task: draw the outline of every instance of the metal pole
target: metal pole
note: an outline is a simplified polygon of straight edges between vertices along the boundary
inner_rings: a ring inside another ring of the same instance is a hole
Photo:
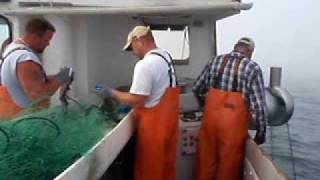
[[[271,67],[270,70],[270,79],[269,86],[271,87],[280,86],[281,84],[281,72],[282,68],[280,67]]]
[[[296,172],[295,161],[293,153],[293,149],[292,140],[290,134],[290,128],[288,123],[286,123],[287,130],[288,134],[288,138],[289,142],[290,153],[292,165],[293,174],[294,180],[296,180]]]
[[[273,138],[273,134],[272,127],[271,125],[269,129],[270,131],[270,142],[271,140],[270,145],[271,155],[271,159],[274,160],[274,149]]]

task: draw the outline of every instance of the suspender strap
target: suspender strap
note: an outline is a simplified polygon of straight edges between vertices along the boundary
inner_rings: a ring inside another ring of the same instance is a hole
[[[2,53],[1,56],[0,60],[1,58],[0,67],[0,73],[1,75],[2,67],[2,66],[6,58],[11,54],[16,51],[21,50],[25,50],[30,51],[25,47],[19,47],[15,48],[10,51],[4,56],[2,58]],[[1,76],[0,79],[0,86],[2,84],[1,80]]]
[[[222,79],[224,72],[226,66],[229,58],[230,57],[228,54],[224,56],[223,61],[221,65],[219,71],[218,69],[218,73],[214,78],[214,83],[213,87],[217,89],[222,89]]]
[[[215,81],[214,84],[214,88],[221,89],[222,89],[222,78],[227,64],[229,59],[230,59],[230,55],[228,54],[224,56],[223,61],[220,68],[218,72],[218,75],[214,77]],[[241,61],[241,60],[243,57],[242,55],[235,60],[236,61],[234,67],[234,71],[232,86],[232,91],[235,92],[237,91],[238,83],[238,72]]]
[[[6,58],[11,54],[16,51],[22,50],[26,50],[27,51],[32,52],[29,48],[25,47],[21,46],[23,47],[18,47],[13,49],[7,53],[4,57],[1,57],[0,68],[0,75],[1,75],[2,67],[3,64]],[[48,79],[48,78],[46,74],[45,73],[45,72],[42,67],[41,65],[41,67],[44,73],[44,79],[46,83]],[[0,78],[0,85],[2,84],[1,79],[1,77]]]
[[[16,48],[15,48],[10,51],[9,51],[3,58],[1,54],[1,58],[0,67],[0,73],[1,71],[2,65],[4,62],[4,61],[9,55],[18,50],[25,50],[29,51],[29,49],[25,47],[18,47]]]
[[[173,87],[173,82],[172,75],[174,75],[176,84],[176,86],[178,85],[177,80],[176,73],[174,72],[176,72],[172,63],[165,58],[164,56],[159,53],[155,52],[151,52],[150,54],[153,54],[161,57],[167,64],[169,68],[168,71],[170,82],[170,87]],[[172,58],[168,52],[168,54],[172,62]]]
[[[229,55],[225,55],[224,60],[223,58],[223,62],[219,70],[219,75],[223,76],[222,75],[224,74],[225,68],[227,64],[228,60],[230,56]]]
[[[173,63],[173,59],[171,55],[169,55],[171,54],[167,52],[168,55],[171,61],[172,62],[168,64],[171,64],[172,69],[173,68],[174,72],[172,72],[172,70],[171,71],[175,78],[175,83],[177,87],[178,85],[178,80],[176,75],[176,71],[175,67]],[[168,62],[167,59],[166,61]],[[169,68],[171,69],[170,67]]]
[[[238,83],[238,71],[242,57],[238,58],[237,58],[235,63],[234,70],[234,76],[232,86],[232,91],[235,92],[237,91]]]

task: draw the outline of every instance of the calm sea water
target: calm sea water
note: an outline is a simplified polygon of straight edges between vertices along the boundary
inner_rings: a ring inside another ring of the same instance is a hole
[[[269,128],[268,131],[269,138],[264,146],[268,152],[273,154],[273,160],[289,177],[289,179],[304,180],[320,180],[320,130],[319,132],[320,124],[320,109],[319,111],[320,103],[319,87],[309,88],[313,85],[300,87],[297,85],[293,85],[288,87],[295,100],[295,109],[293,117],[289,122],[290,137],[288,135],[287,127],[285,126]],[[290,157],[289,138],[292,140],[293,159]],[[272,134],[272,143],[270,136],[272,129]]]

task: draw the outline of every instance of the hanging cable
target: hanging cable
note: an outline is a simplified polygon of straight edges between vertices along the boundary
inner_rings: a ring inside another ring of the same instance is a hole
[[[293,146],[291,136],[290,130],[289,123],[286,123],[287,130],[288,134],[289,145],[290,151],[290,156],[292,164],[292,168],[294,180],[296,180],[296,172],[295,161],[293,151]]]
[[[270,131],[270,147],[271,155],[271,159],[274,160],[274,149],[273,138],[273,134],[272,127],[271,125],[269,129]]]
[[[53,0],[49,0],[49,3],[50,7],[54,7],[54,5],[52,1]]]
[[[185,58],[184,57],[185,47],[186,42],[190,48],[190,45],[188,39],[188,28],[186,27],[184,28],[183,37],[183,41],[182,50],[181,59]]]
[[[43,7],[43,5],[42,0],[38,0],[40,8],[41,7]]]
[[[7,152],[10,141],[8,133],[2,128],[0,126],[0,132],[4,135],[6,144],[5,143],[5,148],[3,148],[2,153],[3,153]],[[2,145],[4,144],[2,143],[1,143]]]
[[[46,122],[52,125],[56,131],[57,132],[55,138],[56,139],[60,134],[61,133],[60,130],[59,126],[53,121],[50,119],[42,117],[25,117],[27,118],[22,118],[18,120],[13,124],[12,129],[13,130],[17,125],[22,123],[23,122],[27,121],[36,120]]]

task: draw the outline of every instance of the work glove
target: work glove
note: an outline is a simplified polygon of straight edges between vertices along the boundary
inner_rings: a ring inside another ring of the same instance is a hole
[[[117,108],[117,113],[128,113],[131,109],[132,108],[128,105],[120,104]]]
[[[61,68],[59,72],[54,76],[59,82],[61,84],[65,84],[73,80],[74,73],[72,69],[73,68],[68,67],[65,67]]]
[[[258,129],[257,130],[256,134],[254,138],[254,141],[257,142],[255,143],[259,145],[264,143],[266,138],[266,131],[264,127],[262,130]]]
[[[96,84],[95,88],[95,92],[99,97],[103,98],[103,99],[112,97],[112,93],[113,89],[109,87],[101,85],[102,84]]]

